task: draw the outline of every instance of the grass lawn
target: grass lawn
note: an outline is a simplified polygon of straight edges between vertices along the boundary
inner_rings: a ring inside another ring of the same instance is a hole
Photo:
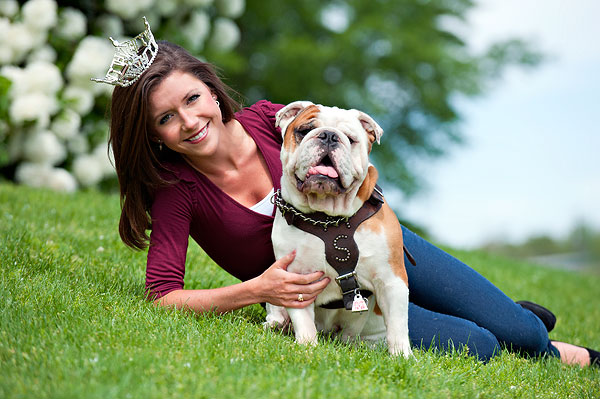
[[[323,340],[316,349],[297,346],[292,337],[262,330],[263,311],[258,304],[224,316],[195,316],[177,311],[155,308],[144,300],[145,253],[125,249],[118,236],[119,197],[92,191],[70,195],[1,184],[0,192],[0,398],[358,398],[453,397],[600,398],[600,368],[563,367],[556,359],[530,360],[506,352],[484,365],[462,353],[440,354],[415,350],[415,360],[390,359],[385,348],[369,349],[362,346],[350,346]],[[600,349],[600,276],[547,269],[481,253],[450,251],[482,273],[514,299],[527,299],[547,305],[559,318],[552,338]],[[190,246],[186,279],[187,288],[212,288],[236,281],[213,264],[195,244]]]

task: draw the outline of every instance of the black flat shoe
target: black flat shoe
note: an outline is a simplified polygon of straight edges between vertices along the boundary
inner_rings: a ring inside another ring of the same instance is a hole
[[[590,358],[590,365],[593,366],[600,367],[600,352],[588,348],[584,348],[589,352]]]
[[[553,331],[556,321],[556,317],[552,312],[538,304],[528,301],[517,301],[516,303],[524,308],[529,310],[537,316],[542,321],[546,328],[548,332]]]

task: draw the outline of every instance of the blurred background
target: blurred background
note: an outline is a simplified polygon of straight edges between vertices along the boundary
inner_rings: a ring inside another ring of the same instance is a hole
[[[478,248],[526,258],[551,266],[600,271],[600,162],[597,155],[600,144],[597,123],[599,106],[600,28],[594,19],[600,12],[600,3],[593,0],[566,1],[500,0],[177,0],[0,0],[0,180],[70,192],[85,189],[116,190],[116,180],[107,152],[107,110],[112,86],[90,82],[90,77],[103,77],[114,52],[108,36],[122,41],[143,31],[142,15],[148,18],[156,38],[173,41],[218,67],[226,83],[235,89],[247,106],[262,98],[283,104],[300,99],[347,108],[358,108],[372,115],[385,130],[381,145],[373,149],[373,161],[378,167],[385,192],[403,222],[436,242],[459,248]]]

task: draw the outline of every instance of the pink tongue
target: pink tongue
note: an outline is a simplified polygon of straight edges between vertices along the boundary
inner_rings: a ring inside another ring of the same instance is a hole
[[[338,177],[338,173],[337,172],[334,168],[330,166],[318,165],[319,166],[314,166],[309,169],[308,174],[308,175],[312,175],[319,174],[327,176],[334,179]]]

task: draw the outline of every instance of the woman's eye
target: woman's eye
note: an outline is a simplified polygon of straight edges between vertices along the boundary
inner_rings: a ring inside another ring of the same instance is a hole
[[[196,94],[192,95],[188,98],[188,103],[191,103],[198,99],[200,96]]]
[[[164,124],[170,119],[171,115],[172,114],[166,114],[168,115],[164,115],[159,121],[159,125],[163,125]]]

